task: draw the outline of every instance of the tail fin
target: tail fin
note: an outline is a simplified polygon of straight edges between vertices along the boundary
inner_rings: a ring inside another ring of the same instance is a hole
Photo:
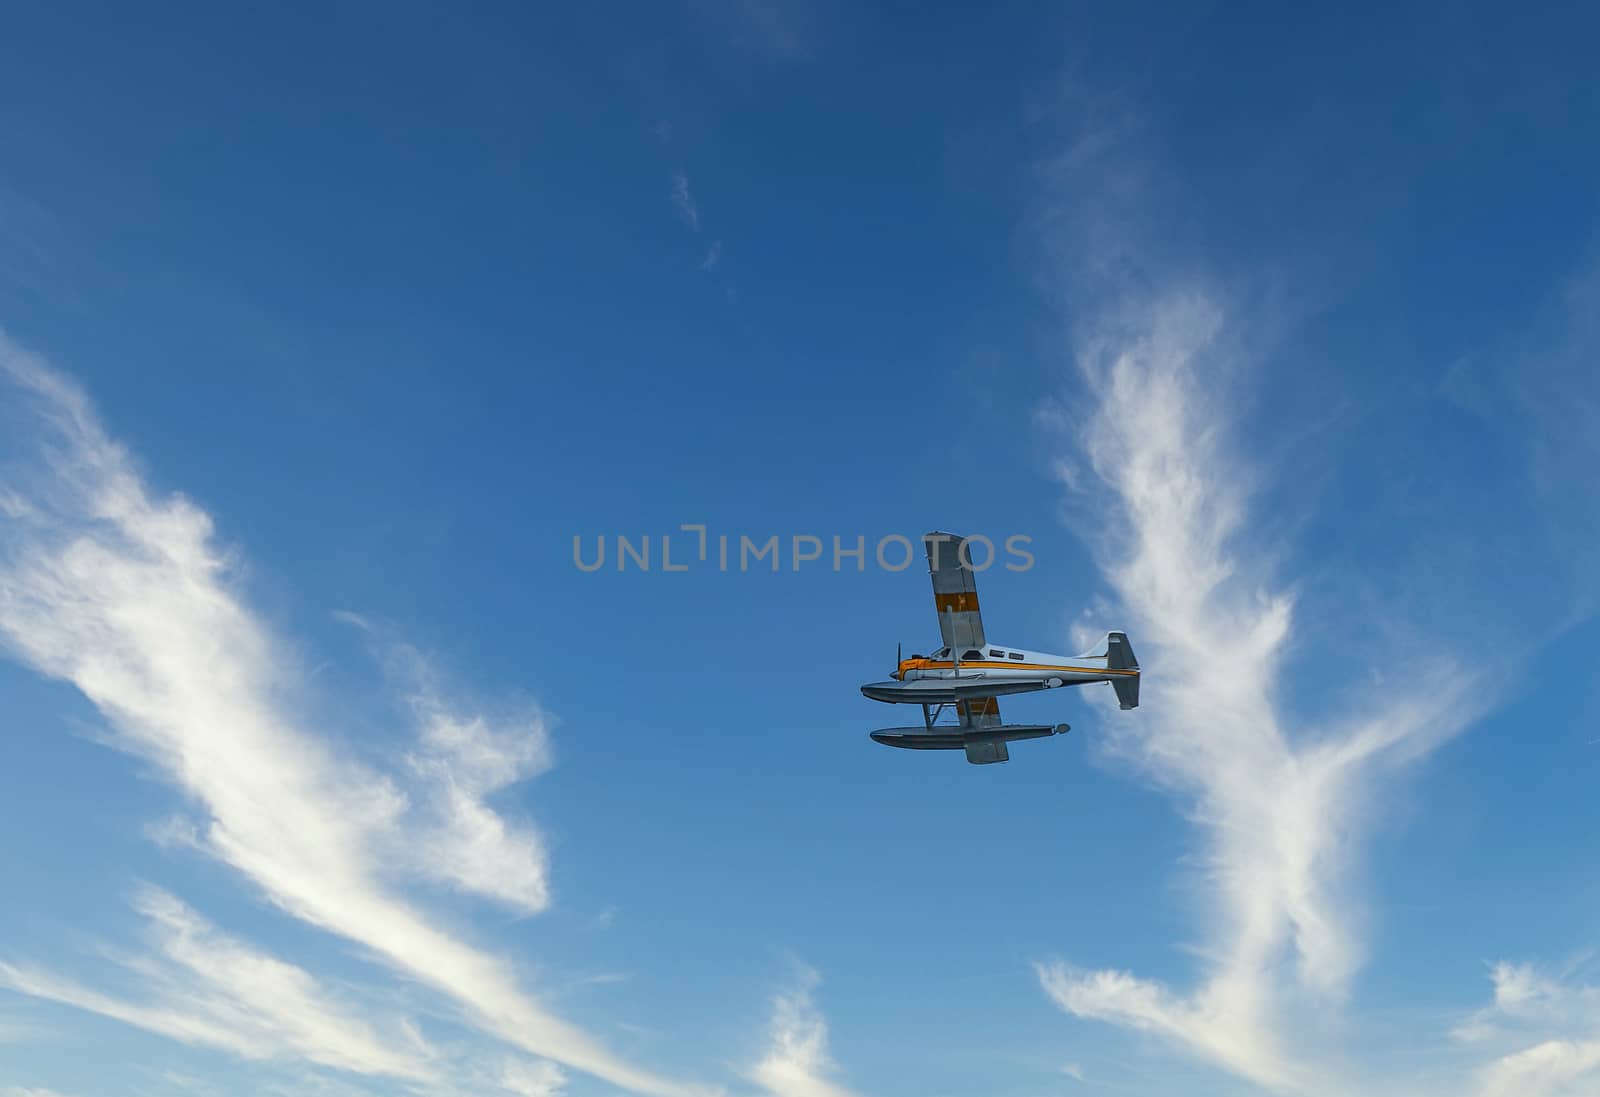
[[[1138,707],[1139,701],[1139,665],[1125,632],[1115,631],[1107,634],[1107,670],[1130,670],[1135,673],[1116,675],[1112,681],[1121,708],[1125,710]]]

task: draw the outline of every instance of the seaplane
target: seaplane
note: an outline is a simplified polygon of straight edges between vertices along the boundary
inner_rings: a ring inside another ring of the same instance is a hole
[[[988,764],[1009,761],[1008,742],[1066,734],[1069,724],[1004,724],[1000,717],[998,697],[1100,682],[1110,682],[1123,711],[1139,705],[1140,668],[1125,632],[1109,631],[1096,654],[1066,656],[1020,649],[987,641],[976,593],[976,579],[965,537],[936,531],[924,536],[942,645],[935,653],[901,658],[897,647],[897,666],[890,679],[859,687],[867,698],[885,703],[921,705],[923,716],[922,726],[884,728],[870,733],[872,739],[885,745],[916,750],[964,750],[969,764]],[[948,711],[956,723],[939,722]]]

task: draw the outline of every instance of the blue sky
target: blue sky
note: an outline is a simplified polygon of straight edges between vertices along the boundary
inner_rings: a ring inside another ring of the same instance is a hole
[[[8,1097],[217,1094],[898,1097],[1245,1094],[1593,1097],[1600,1092],[1597,608],[1600,282],[1593,12],[1472,7],[867,6],[780,0],[589,9],[170,6],[140,15],[72,4],[12,12],[0,50],[0,871],[0,1093]],[[1034,567],[980,578],[990,637],[1028,649],[1079,650],[1108,628],[1128,629],[1145,668],[1142,708],[1121,713],[1097,690],[1008,702],[1008,715],[1074,725],[990,768],[876,747],[865,732],[892,719],[855,689],[936,638],[924,572],[791,564],[790,538],[914,537],[932,527],[1030,539]],[[784,539],[782,570],[579,571],[572,540],[670,535],[682,560],[698,522],[713,536]]]

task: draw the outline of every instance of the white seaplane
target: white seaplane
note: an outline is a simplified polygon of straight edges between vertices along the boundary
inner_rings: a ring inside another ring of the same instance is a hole
[[[861,693],[877,702],[921,704],[923,726],[885,728],[870,733],[876,742],[907,749],[942,750],[964,749],[969,763],[984,764],[1009,761],[1007,742],[1067,733],[1070,725],[1002,724],[997,700],[1000,696],[1099,682],[1111,682],[1123,710],[1138,707],[1140,669],[1125,632],[1108,632],[1101,653],[1069,656],[1017,649],[986,641],[966,539],[949,533],[931,532],[924,536],[943,646],[932,654],[899,658],[891,680],[862,685]],[[953,725],[936,723],[948,708],[959,721]]]

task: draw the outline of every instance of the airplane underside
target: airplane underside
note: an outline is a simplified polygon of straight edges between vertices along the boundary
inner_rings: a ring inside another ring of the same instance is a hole
[[[963,699],[1000,696],[1037,691],[1064,684],[1059,677],[1047,681],[1022,679],[1006,681],[973,676],[969,679],[943,678],[926,678],[907,681],[889,681],[870,683],[861,687],[861,693],[870,699],[888,703],[937,704],[952,704]]]
[[[871,739],[882,744],[905,749],[926,750],[964,750],[969,763],[986,764],[1009,761],[1007,742],[1046,737],[1069,732],[1069,724],[1056,725],[1000,725],[985,727],[935,727],[931,725],[920,727],[887,728],[870,732]]]

